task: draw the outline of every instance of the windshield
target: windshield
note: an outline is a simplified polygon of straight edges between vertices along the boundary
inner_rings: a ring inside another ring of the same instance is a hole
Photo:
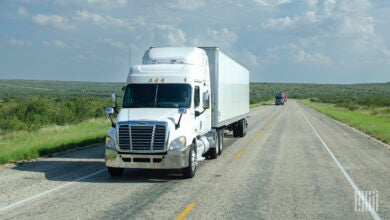
[[[189,85],[185,84],[130,84],[126,87],[125,91],[123,103],[123,108],[187,108],[190,106],[191,88]]]
[[[283,97],[283,93],[279,93],[275,95],[275,98],[278,99],[282,99]]]

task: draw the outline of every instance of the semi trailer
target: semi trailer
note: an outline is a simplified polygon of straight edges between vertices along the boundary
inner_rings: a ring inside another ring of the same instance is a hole
[[[132,66],[126,79],[122,104],[118,107],[116,94],[112,93],[113,105],[105,110],[111,120],[112,127],[106,136],[105,149],[105,162],[108,172],[112,176],[121,176],[125,168],[150,169],[171,169],[180,170],[185,178],[192,178],[196,172],[197,165],[207,157],[215,159],[222,153],[225,132],[231,131],[234,137],[244,137],[247,132],[247,119],[249,115],[249,70],[226,54],[217,47],[151,47],[144,53],[142,64]]]

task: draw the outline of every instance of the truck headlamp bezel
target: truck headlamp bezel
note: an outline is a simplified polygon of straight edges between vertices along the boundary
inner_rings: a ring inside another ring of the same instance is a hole
[[[106,148],[115,150],[116,148],[115,141],[112,137],[107,135],[106,137],[105,146]]]
[[[170,143],[169,148],[170,150],[181,149],[185,147],[186,147],[186,138],[185,136],[181,136],[175,139]]]

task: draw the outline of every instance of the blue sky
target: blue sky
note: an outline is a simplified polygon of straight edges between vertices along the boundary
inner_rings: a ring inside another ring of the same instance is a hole
[[[147,0],[143,1],[123,0],[52,0],[1,0],[0,5],[0,79],[30,79],[80,81],[121,82],[125,80],[130,64],[140,64],[144,51],[151,46],[217,46],[250,69],[252,82],[317,83],[349,83],[390,82],[390,1],[382,0],[247,0],[240,1],[226,0]]]

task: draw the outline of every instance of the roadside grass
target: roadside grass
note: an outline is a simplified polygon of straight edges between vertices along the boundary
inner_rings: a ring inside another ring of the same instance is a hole
[[[14,132],[0,136],[0,164],[2,164],[24,160],[29,160],[61,151],[76,147],[99,142],[103,142],[106,134],[110,126],[109,120],[102,118],[94,119],[72,125],[56,126],[50,126],[33,132],[23,131]]]
[[[270,100],[266,101],[263,101],[258,103],[250,104],[250,108],[254,108],[259,106],[266,105],[274,104],[274,100]]]
[[[342,122],[358,129],[363,132],[368,134],[386,143],[390,144],[390,115],[388,106],[384,108],[382,107],[366,109],[364,108],[359,108],[352,111],[342,107],[338,107],[333,104],[312,102],[308,100],[300,100],[305,104],[333,118]]]

